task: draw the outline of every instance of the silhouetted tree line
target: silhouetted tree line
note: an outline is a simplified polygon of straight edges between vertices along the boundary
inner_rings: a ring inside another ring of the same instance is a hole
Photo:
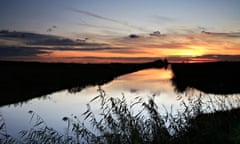
[[[0,61],[0,67],[1,71],[0,76],[1,79],[0,88],[2,98],[0,102],[0,105],[10,104],[25,101],[33,98],[43,96],[60,90],[67,89],[71,92],[77,92],[84,88],[88,86],[101,85],[108,82],[121,75],[134,72],[140,70],[154,67],[159,68],[164,67],[164,63],[161,59],[156,61],[147,63],[135,63],[125,64],[121,63],[101,64],[87,64],[65,63],[50,63],[28,62],[22,62]]]

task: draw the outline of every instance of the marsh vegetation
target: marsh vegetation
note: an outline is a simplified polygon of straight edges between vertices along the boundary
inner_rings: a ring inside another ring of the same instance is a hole
[[[0,125],[0,142],[3,143],[82,143],[108,143],[110,144],[115,143],[140,144],[138,143],[146,144],[153,143],[174,144],[211,143],[239,143],[239,137],[240,127],[239,120],[240,112],[239,108],[240,100],[237,96],[229,97],[223,96],[209,97],[205,95],[192,96],[183,94],[178,95],[177,99],[181,102],[181,109],[175,112],[166,110],[165,106],[158,106],[155,102],[155,96],[154,95],[147,101],[143,101],[142,97],[136,97],[134,101],[130,103],[126,100],[124,93],[121,98],[115,98],[108,96],[104,90],[99,87],[98,91],[99,95],[92,99],[86,106],[86,111],[79,115],[64,116],[62,119],[66,124],[65,132],[61,133],[47,125],[42,117],[35,112],[30,110],[32,127],[27,130],[23,130],[18,133],[22,137],[19,139],[13,137],[7,133],[7,125],[5,125],[3,116],[1,116]],[[100,112],[95,114],[90,107],[94,104],[99,104]]]

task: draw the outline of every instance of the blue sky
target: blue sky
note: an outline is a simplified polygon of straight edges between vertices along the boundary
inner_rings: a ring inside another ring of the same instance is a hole
[[[105,43],[109,44],[109,47],[134,47],[133,44],[125,39],[128,35],[133,34],[145,37],[154,32],[159,31],[164,35],[169,35],[166,41],[157,40],[141,39],[141,45],[144,40],[148,45],[151,41],[152,43],[162,45],[168,41],[175,43],[183,42],[186,38],[191,36],[193,37],[203,31],[220,34],[229,34],[240,33],[240,0],[234,0],[162,0],[121,0],[117,1],[109,0],[1,0],[0,9],[0,19],[1,17],[0,29],[5,30],[36,33],[40,34],[53,35],[74,39],[83,39],[87,38],[91,40],[91,43]],[[228,40],[232,44],[225,44],[236,49],[236,45],[240,44],[238,39],[230,39],[230,41],[228,36]],[[208,52],[203,54],[216,54],[216,51],[206,51]],[[214,42],[224,40],[218,37],[214,40]],[[207,40],[201,40],[199,41],[205,41],[205,45]],[[231,50],[229,54],[234,54]],[[0,44],[5,43],[0,41]],[[200,39],[199,36],[195,37]]]
[[[119,32],[119,29],[126,29],[126,31],[135,32],[146,32],[134,28],[115,23],[74,12],[70,10],[72,8],[89,12],[102,16],[121,21],[130,25],[141,27],[149,31],[159,30],[167,33],[170,29],[181,26],[192,27],[202,27],[218,31],[239,30],[240,20],[240,1],[236,0],[180,0],[169,0],[165,1],[159,0],[123,0],[119,1],[107,0],[50,0],[1,0],[0,11],[1,11],[0,15],[1,19],[0,28],[5,29],[25,31],[31,31],[45,33],[47,29],[53,25],[59,26],[59,29],[54,32],[64,34],[68,34],[72,32],[84,32],[83,28],[91,28],[93,27],[79,24],[86,23],[94,26],[98,26],[98,29],[105,29],[104,26],[112,27],[114,28],[110,30],[114,32]]]

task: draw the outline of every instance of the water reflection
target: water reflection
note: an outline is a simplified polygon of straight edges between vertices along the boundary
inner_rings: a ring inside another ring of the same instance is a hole
[[[27,62],[16,62],[0,61],[1,73],[1,85],[0,90],[2,95],[7,98],[0,100],[0,106],[27,101],[37,97],[56,92],[64,89],[68,89],[72,92],[77,92],[83,89],[88,86],[92,86],[101,85],[105,83],[109,82],[115,79],[116,77],[148,68],[158,68],[164,67],[165,63],[161,60],[157,60],[157,61],[145,63],[137,63],[123,64],[119,63],[105,64],[91,64],[57,63],[49,63]]]
[[[73,93],[69,92],[68,90],[64,90],[45,96],[46,99],[36,98],[20,105],[10,105],[1,107],[0,110],[5,120],[9,133],[17,137],[20,130],[25,130],[30,128],[29,120],[31,117],[28,113],[29,110],[32,110],[42,117],[47,124],[55,129],[60,132],[64,133],[64,129],[66,128],[66,123],[61,119],[65,116],[76,115],[80,116],[86,109],[86,104],[91,100],[98,95],[97,88],[98,90],[98,86],[91,86],[93,87],[88,87],[79,92]],[[176,93],[174,85],[173,87],[171,79],[173,76],[173,72],[169,69],[146,69],[126,75],[120,77],[109,83],[101,85],[101,88],[105,91],[107,96],[110,97],[120,98],[124,95],[128,103],[130,103],[135,100],[136,97],[142,97],[144,102],[154,97],[156,104],[164,110],[165,108],[169,111],[177,112],[176,110],[181,108],[181,102],[183,101],[187,102],[190,98],[194,98],[194,96],[204,95],[203,93],[195,89],[189,88],[183,93]],[[98,113],[100,108],[97,103],[92,103],[91,106],[93,112]],[[203,101],[216,101],[216,99],[212,100],[215,95],[209,95],[204,98],[203,97]],[[229,100],[235,101],[232,97],[228,97]],[[225,96],[221,98],[225,101]],[[240,95],[234,95],[236,97]],[[179,102],[179,96],[181,97]],[[235,103],[238,103],[237,99]],[[162,111],[163,113],[166,111]]]
[[[9,127],[9,132],[13,133],[16,135],[18,130],[29,128],[28,122],[30,117],[27,113],[30,109],[36,112],[44,118],[48,124],[52,126],[58,130],[62,131],[63,127],[62,117],[72,114],[81,114],[86,108],[86,104],[93,98],[98,95],[97,91],[98,87],[96,86],[94,87],[89,87],[84,89],[80,92],[76,93],[71,93],[67,90],[60,91],[49,95],[45,96],[45,99],[40,98],[36,98],[20,105],[13,105],[5,106],[1,107],[1,111],[4,116]],[[159,69],[149,69],[141,71],[122,76],[111,82],[107,84],[101,86],[106,92],[108,96],[115,97],[121,97],[123,93],[129,100],[129,101],[133,100],[136,96],[140,96],[147,99],[153,95],[157,95],[156,99],[163,104],[168,105],[174,104],[176,101],[174,92],[171,83],[170,79],[172,75],[171,70]],[[93,111],[97,111],[98,107],[93,107]]]

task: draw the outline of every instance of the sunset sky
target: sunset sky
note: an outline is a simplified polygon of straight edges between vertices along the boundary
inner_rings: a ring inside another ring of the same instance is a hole
[[[0,60],[38,61],[51,62],[81,62],[85,63],[102,62],[142,62],[155,60],[161,58],[166,58],[171,61],[176,62],[188,61],[191,62],[224,60],[222,61],[240,61],[240,0],[134,0],[49,0],[1,0],[0,5]]]

